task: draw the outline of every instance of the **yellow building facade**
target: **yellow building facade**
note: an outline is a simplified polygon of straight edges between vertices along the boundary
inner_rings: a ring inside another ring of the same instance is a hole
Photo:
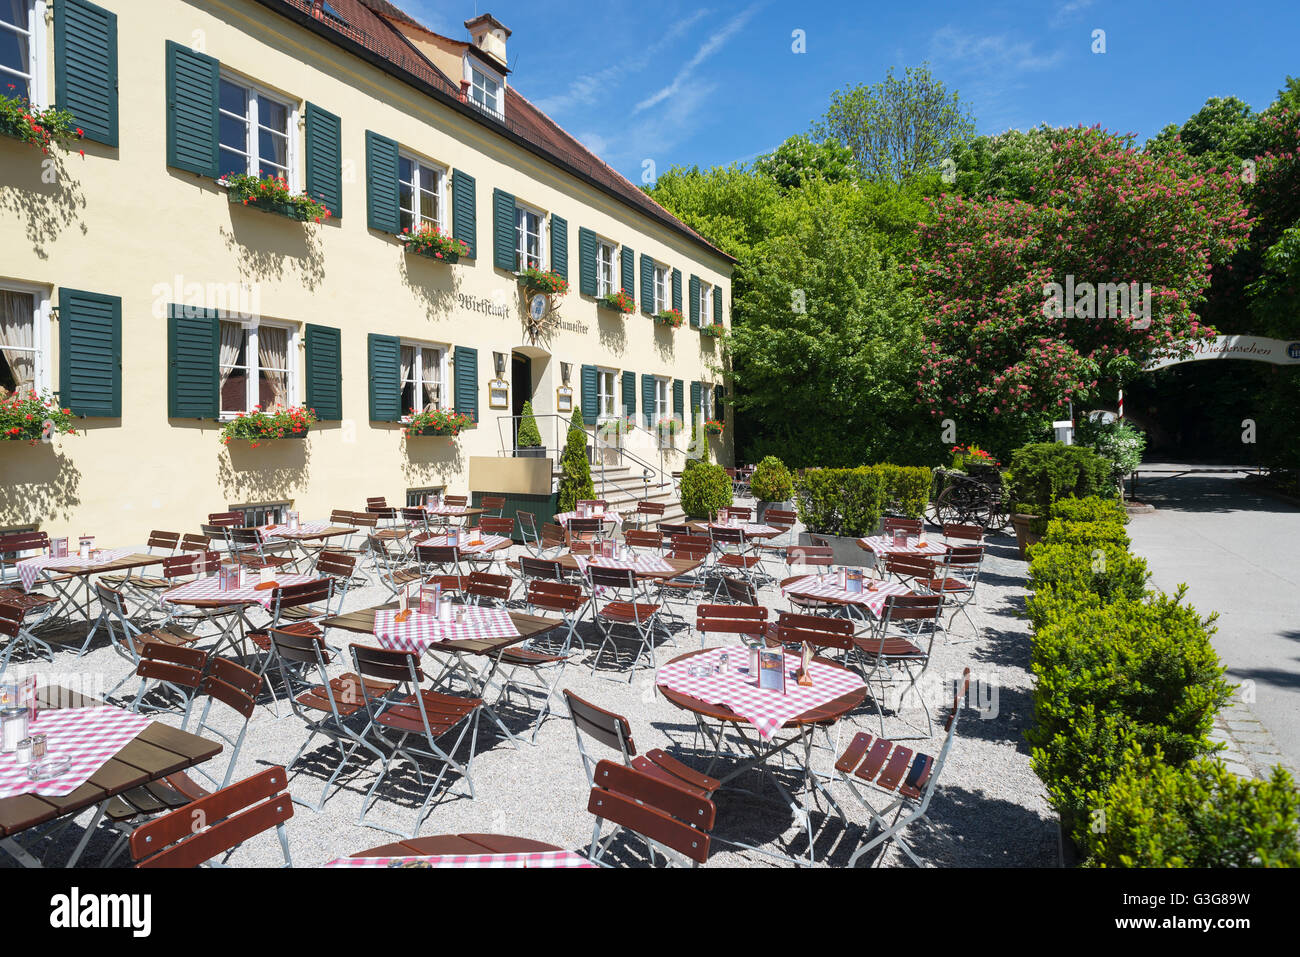
[[[562,416],[580,408],[615,448],[596,454],[662,480],[707,442],[712,459],[731,463],[730,435],[666,435],[662,419],[728,418],[721,330],[729,326],[731,260],[663,211],[546,119],[510,86],[504,26],[488,16],[469,21],[464,42],[432,34],[382,0],[100,0],[18,0],[0,28],[0,90],[71,110],[87,136],[48,154],[10,135],[0,142],[0,385],[50,391],[78,414],[77,433],[48,442],[0,441],[0,530],[36,527],[55,535],[91,533],[106,544],[141,541],[151,528],[193,532],[208,513],[243,507],[255,518],[289,507],[316,519],[380,495],[399,505],[429,489],[471,492],[470,459],[513,456],[515,414],[528,398],[550,455],[563,440]],[[315,407],[320,420],[304,440],[221,443],[222,426],[241,411],[277,402]],[[319,224],[231,200],[232,172],[284,176],[291,191],[309,191],[331,209]],[[414,253],[398,237],[424,222],[467,240],[472,252],[453,264]],[[478,425],[453,438],[406,436],[403,417],[433,407],[470,413]],[[515,273],[528,264],[567,275],[568,292],[534,301]],[[625,315],[600,305],[598,296],[622,290],[635,298],[635,311]],[[647,315],[675,305],[688,320],[676,329]]]

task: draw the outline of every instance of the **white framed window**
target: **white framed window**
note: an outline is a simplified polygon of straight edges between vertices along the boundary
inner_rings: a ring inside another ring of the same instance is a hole
[[[667,267],[655,263],[654,268],[654,313],[661,313],[671,308],[671,282],[670,273]]]
[[[527,268],[545,269],[546,227],[546,218],[544,214],[532,208],[516,204],[516,268],[521,271]]]
[[[446,194],[447,180],[447,169],[402,152],[399,156],[399,192],[400,224],[402,228],[414,231],[425,223],[445,231],[448,219]]]
[[[444,494],[446,490],[445,486],[439,486],[437,487],[413,488],[406,490],[406,507],[416,507],[424,505],[432,495],[437,495]]]
[[[247,174],[267,178],[284,177],[291,191],[297,192],[296,147],[297,107],[262,90],[243,79],[222,74],[219,85],[219,172],[221,177],[237,174]]]
[[[618,417],[615,392],[618,375],[615,370],[599,368],[597,372],[597,392],[599,416],[602,421]]]
[[[699,313],[701,326],[710,326],[714,324],[713,307],[713,286],[701,280],[699,287]]]
[[[702,383],[700,391],[700,413],[704,421],[712,420],[714,417],[713,411],[714,407],[714,386]]]
[[[503,100],[504,84],[502,78],[476,65],[469,65],[469,74],[470,86],[467,93],[470,102],[486,112],[499,116],[504,116]]]
[[[666,378],[656,377],[655,388],[655,421],[658,422],[671,417],[671,381]]]
[[[227,418],[259,407],[264,410],[277,406],[289,407],[299,404],[297,378],[298,332],[296,326],[263,321],[255,325],[223,318],[220,322],[220,379],[221,417]]]
[[[52,374],[50,348],[50,290],[40,286],[0,281],[0,384],[8,393],[25,395],[30,391],[44,392],[52,389]]]
[[[12,98],[24,97],[37,109],[44,109],[50,106],[46,81],[46,0],[0,0],[0,95]]]
[[[285,514],[291,507],[291,502],[278,502],[251,505],[235,506],[228,510],[242,513],[245,527],[283,524],[286,518]]]
[[[616,252],[613,244],[597,239],[596,253],[597,275],[597,297],[603,297],[617,293],[619,289],[616,278]]]
[[[449,395],[446,385],[448,381],[448,350],[445,346],[419,342],[402,342],[400,355],[402,396],[401,401],[404,415],[447,408]]]

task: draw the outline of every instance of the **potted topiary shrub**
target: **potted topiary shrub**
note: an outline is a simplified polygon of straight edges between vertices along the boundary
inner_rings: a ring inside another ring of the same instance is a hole
[[[561,513],[575,511],[578,501],[595,498],[587,447],[587,438],[581,412],[575,409],[561,461],[561,476],[558,488],[557,511]]]
[[[1025,557],[1025,549],[1040,540],[1045,530],[1054,502],[1060,497],[1112,496],[1114,491],[1111,462],[1086,448],[1053,443],[1028,443],[1013,453],[1006,480],[1012,506],[1012,520],[1021,557]]]
[[[860,566],[872,564],[870,553],[858,546],[857,539],[873,534],[878,524],[884,492],[883,478],[878,471],[868,466],[855,468],[806,469],[795,484],[795,501],[799,519],[807,530],[799,535],[799,544],[815,544],[814,539],[823,540],[832,547],[835,564]]]
[[[522,411],[516,440],[515,457],[543,457],[546,451],[542,444],[541,436],[536,423],[531,402],[526,401]]]
[[[680,498],[682,509],[690,519],[707,519],[720,508],[729,507],[733,501],[733,490],[731,478],[722,466],[689,459],[680,481]]]
[[[760,461],[750,479],[750,490],[757,501],[756,521],[763,524],[768,507],[787,509],[794,489],[792,478],[788,469],[780,459],[774,456],[767,456]]]

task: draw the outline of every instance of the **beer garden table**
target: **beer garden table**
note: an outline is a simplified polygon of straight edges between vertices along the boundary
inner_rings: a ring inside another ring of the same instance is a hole
[[[491,834],[463,834],[424,837],[405,840],[355,853],[349,857],[329,862],[326,867],[346,868],[355,867],[520,868],[596,868],[595,864],[583,855],[535,840]]]

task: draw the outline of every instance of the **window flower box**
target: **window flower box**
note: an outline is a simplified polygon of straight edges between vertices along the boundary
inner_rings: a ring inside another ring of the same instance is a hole
[[[450,264],[457,264],[461,256],[469,254],[469,247],[465,242],[455,239],[437,227],[423,223],[416,231],[405,229],[397,237],[405,246],[407,252]]]
[[[52,439],[55,434],[75,435],[74,417],[70,410],[59,406],[52,394],[41,395],[31,390],[24,396],[18,393],[10,394],[0,387],[0,441],[27,441],[32,445]]]
[[[437,409],[432,409],[417,413],[413,412],[403,419],[404,428],[403,433],[406,437],[455,437],[463,430],[476,428],[476,423],[471,416],[453,411]]]
[[[669,309],[655,314],[653,318],[655,323],[668,326],[674,329],[679,328],[683,323],[683,315],[679,310]]]
[[[703,336],[713,338],[721,338],[725,331],[723,326],[718,324],[705,325],[700,327],[699,331]]]
[[[38,147],[47,154],[51,145],[65,147],[84,136],[83,130],[75,125],[75,120],[71,112],[52,108],[41,110],[33,109],[26,98],[0,95],[0,134]]]
[[[283,175],[274,178],[253,176],[248,174],[236,174],[217,179],[217,184],[226,188],[229,201],[233,204],[239,204],[303,222],[311,220],[317,223],[332,216],[332,212],[320,202],[304,193],[295,194],[290,191]]]
[[[622,291],[597,298],[597,307],[625,315],[630,314],[635,311],[635,302],[632,296]]]
[[[232,440],[249,440],[253,449],[265,443],[282,439],[304,439],[317,419],[314,410],[303,407],[291,407],[275,406],[266,411],[257,406],[249,413],[240,413],[222,427],[221,442],[228,445]]]
[[[674,418],[660,419],[655,428],[660,448],[669,448],[673,447],[675,436],[684,431],[684,423]]]
[[[720,435],[724,432],[725,425],[722,421],[716,420],[708,420],[704,422],[704,428],[707,434],[712,435]]]
[[[545,271],[530,267],[521,271],[517,275],[519,284],[529,293],[540,293],[550,296],[565,295],[568,291],[568,281],[555,272],[551,271]]]

